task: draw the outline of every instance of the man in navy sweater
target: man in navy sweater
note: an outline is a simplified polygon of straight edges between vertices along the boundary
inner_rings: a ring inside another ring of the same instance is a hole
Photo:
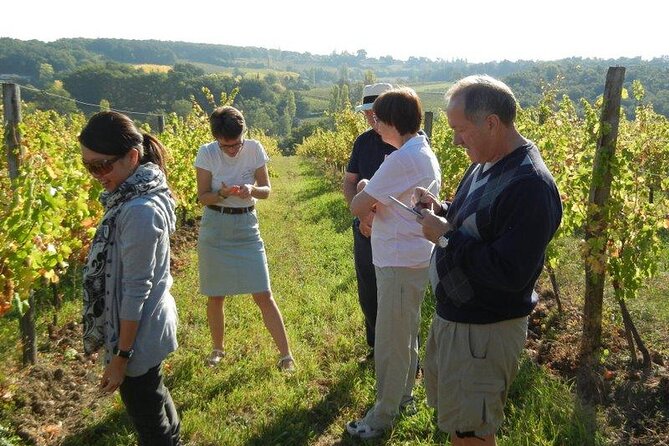
[[[558,189],[536,146],[515,129],[516,99],[507,85],[488,76],[469,76],[455,83],[446,94],[448,123],[454,132],[454,144],[464,147],[472,163],[459,184],[454,200],[450,204],[442,203],[422,188],[416,191],[424,208],[418,220],[422,225],[424,236],[436,244],[430,267],[430,280],[438,303],[426,348],[424,371],[428,403],[437,409],[439,429],[450,433],[453,446],[473,445],[480,446],[495,445],[495,434],[503,420],[503,409],[508,390],[518,370],[519,357],[525,343],[528,316],[538,302],[534,287],[542,269],[546,248],[562,220],[562,208]]]

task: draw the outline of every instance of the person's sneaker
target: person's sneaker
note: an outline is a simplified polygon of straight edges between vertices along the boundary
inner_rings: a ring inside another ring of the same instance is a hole
[[[287,355],[282,358],[278,361],[277,366],[281,372],[291,373],[296,370],[296,365],[294,359],[291,355]]]
[[[221,361],[225,355],[225,352],[221,350],[215,349],[214,349],[206,360],[206,364],[210,366],[210,367],[214,367],[218,365]]]
[[[370,426],[362,420],[358,420],[349,422],[346,426],[347,431],[351,436],[366,439],[374,438],[382,436],[384,433],[384,431],[379,429],[375,429]]]
[[[374,358],[374,348],[371,348],[366,355],[360,358],[359,358],[358,362],[361,363],[368,363],[373,362]]]

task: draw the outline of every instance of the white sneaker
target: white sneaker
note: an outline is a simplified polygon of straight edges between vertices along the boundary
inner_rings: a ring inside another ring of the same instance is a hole
[[[379,437],[383,435],[384,431],[379,429],[375,429],[370,426],[362,420],[358,420],[349,422],[346,426],[347,431],[350,435],[354,437],[358,437],[363,439],[367,439]]]

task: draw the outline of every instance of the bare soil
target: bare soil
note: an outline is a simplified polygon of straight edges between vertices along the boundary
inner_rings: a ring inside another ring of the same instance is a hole
[[[50,329],[49,342],[41,346],[37,365],[15,371],[7,388],[0,388],[0,398],[6,401],[11,400],[13,408],[10,418],[17,435],[29,444],[42,445],[58,444],[60,438],[80,426],[82,417],[85,412],[93,413],[99,410],[102,404],[110,404],[110,398],[101,396],[96,387],[100,374],[96,356],[86,357],[81,353],[81,328],[78,323],[71,322],[57,329]]]
[[[658,352],[651,350],[652,364],[651,370],[645,372],[631,365],[623,328],[612,328],[613,332],[604,332],[604,347],[609,353],[605,360],[595,371],[598,378],[597,386],[601,400],[600,408],[607,423],[605,430],[611,446],[669,446],[669,374],[667,367],[669,361]],[[563,314],[559,316],[552,292],[546,291],[530,318],[527,349],[533,360],[564,379],[575,382],[579,371],[578,353],[582,328],[580,309],[569,306],[563,307]]]
[[[112,397],[103,395],[96,387],[103,371],[96,355],[84,356],[81,335],[82,327],[76,322],[70,322],[61,327],[49,326],[48,340],[38,341],[38,363],[31,367],[7,371],[8,379],[4,384],[0,384],[0,409],[9,411],[9,419],[15,432],[25,443],[39,446],[58,445],[66,438],[82,430],[82,418],[88,416],[93,418],[115,402]],[[176,232],[171,239],[172,265],[173,274],[182,269],[188,260],[184,258],[184,253],[193,248],[197,239],[197,227],[191,226]]]

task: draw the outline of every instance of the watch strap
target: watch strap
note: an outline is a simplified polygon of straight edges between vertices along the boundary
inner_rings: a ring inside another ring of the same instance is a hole
[[[114,347],[113,351],[113,355],[121,357],[126,359],[130,359],[134,353],[134,351],[132,348],[128,350],[121,350],[117,347]]]

